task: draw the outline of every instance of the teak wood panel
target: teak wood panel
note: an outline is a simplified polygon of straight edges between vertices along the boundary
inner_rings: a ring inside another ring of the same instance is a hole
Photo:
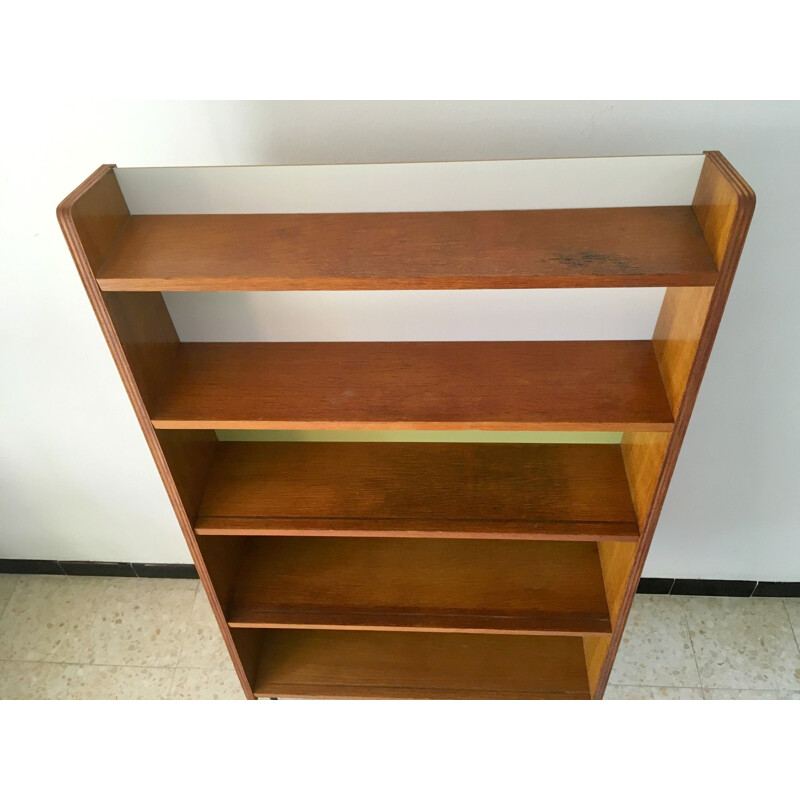
[[[129,221],[128,209],[110,165],[99,169],[64,200],[57,209],[57,217],[82,281],[147,441],[212,607],[246,696],[253,698],[250,678],[245,672],[198,549],[189,517],[195,515],[206,479],[205,473],[216,444],[216,435],[207,431],[155,431],[150,421],[150,405],[168,372],[178,351],[178,338],[163,300],[159,294],[125,293],[102,293],[97,285],[96,274],[121,237]]]
[[[609,649],[611,640],[610,636],[583,637],[583,644],[587,675],[590,693],[590,697],[594,697],[599,696],[600,680]]]
[[[261,697],[372,698],[416,699],[589,699],[589,689],[581,642],[578,637],[531,637],[519,636],[301,630],[285,631],[262,631],[261,653],[255,683],[255,694]]]
[[[197,534],[332,535],[510,538],[578,540],[617,539],[635,541],[639,532],[619,445],[426,443],[224,442],[218,445],[195,526]]]
[[[248,537],[241,549],[240,564],[225,611],[229,625],[245,627],[337,628],[385,630],[470,631],[492,633],[549,634],[593,634],[611,631],[596,543],[453,539]]]
[[[599,542],[598,548],[610,617],[612,624],[616,623],[622,607],[629,574],[637,552],[637,543],[617,542]]]
[[[412,429],[555,430],[671,430],[673,419],[651,341],[483,342],[279,343],[181,343],[169,378],[156,401],[152,420],[156,428],[255,429]]]
[[[541,288],[550,287],[713,286],[717,273],[697,220],[690,207],[392,213],[215,215],[134,215],[98,277],[102,289],[120,291],[188,291]]]
[[[623,434],[622,450],[642,535],[634,556],[626,545],[612,542],[598,544],[608,587],[608,576],[613,575],[613,586],[608,591],[614,630],[602,669],[596,674],[597,651],[586,651],[594,697],[603,695],[680,450],[741,254],[755,206],[755,195],[749,186],[719,152],[707,152],[692,205],[720,274],[713,291],[701,288],[672,288],[667,290],[653,337],[654,346],[675,417],[675,425],[670,434],[631,432]]]
[[[674,288],[667,289],[653,336],[653,344],[674,416],[678,414],[704,326],[714,291],[706,287]]]

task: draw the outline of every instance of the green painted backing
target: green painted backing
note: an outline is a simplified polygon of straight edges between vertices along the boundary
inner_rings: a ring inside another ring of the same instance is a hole
[[[412,430],[366,431],[282,430],[217,430],[219,441],[316,441],[359,442],[367,441],[384,442],[473,442],[496,443],[620,443],[622,432],[515,432],[470,430],[462,431],[416,431]]]

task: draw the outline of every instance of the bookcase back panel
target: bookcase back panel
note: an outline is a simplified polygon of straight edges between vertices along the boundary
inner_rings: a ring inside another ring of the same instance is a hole
[[[458,292],[436,291],[175,292],[163,294],[181,342],[396,341],[535,341],[651,339],[666,290],[660,286],[646,288],[475,290]]]
[[[226,167],[120,168],[114,170],[131,214],[355,213],[360,212],[496,210],[691,205],[705,157],[701,155],[588,158],[333,165]]]

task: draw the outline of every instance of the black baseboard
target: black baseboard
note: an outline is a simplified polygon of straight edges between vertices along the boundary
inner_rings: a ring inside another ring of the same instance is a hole
[[[0,559],[0,573],[63,575],[74,576],[128,577],[151,578],[171,578],[194,579],[199,578],[194,564],[163,564],[124,562],[70,561],[22,559]]]
[[[800,598],[800,582],[759,582],[752,596],[755,597],[773,597]]]
[[[66,561],[58,562],[66,575],[73,576],[94,576],[117,577],[137,577],[136,573],[131,563],[121,562]]]
[[[194,564],[175,564],[133,563],[132,565],[138,578],[169,578],[198,579],[198,574]]]
[[[24,559],[0,559],[0,573],[34,574],[55,575],[66,575],[64,571],[56,560]]]
[[[30,559],[0,559],[0,573],[119,577],[198,579],[197,570],[193,564],[165,564],[117,562],[40,560]],[[657,578],[641,578],[637,593],[648,594],[694,596],[800,598],[800,582],[783,582]]]
[[[800,598],[800,582],[765,582],[738,580],[671,579],[655,578],[642,578],[636,593],[647,594],[723,597]]]
[[[672,591],[675,580],[664,578],[641,578],[637,589],[637,593],[644,594],[660,594],[669,595]]]

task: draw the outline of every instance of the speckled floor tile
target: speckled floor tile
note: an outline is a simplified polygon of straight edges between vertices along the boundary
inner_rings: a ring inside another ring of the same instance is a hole
[[[108,578],[20,575],[0,619],[0,658],[19,661],[39,661],[70,662],[79,661],[76,656],[99,609],[107,586]]]
[[[800,654],[783,601],[779,599],[749,598],[685,597],[683,601],[702,684],[705,689],[778,689],[800,690]]]
[[[0,698],[99,699],[244,699],[243,694],[206,598],[197,581],[150,579],[12,575],[0,575]],[[751,599],[645,596],[636,599],[606,695],[606,699],[800,699],[800,599],[755,598]]]
[[[172,699],[189,700],[245,700],[245,695],[234,669],[187,669],[177,668],[175,672],[175,676],[171,695]]]
[[[78,652],[77,662],[87,664],[156,667],[172,667],[176,665],[196,594],[197,585],[195,581],[124,578],[110,579],[99,611]]]
[[[703,692],[700,688],[688,687],[639,686],[625,686],[609,684],[604,695],[604,700],[704,700]]]
[[[204,590],[200,587],[197,592],[189,622],[184,637],[178,663],[178,667],[231,670],[233,664]]]
[[[15,574],[0,574],[0,615],[3,612],[9,600],[18,580],[19,576]]]
[[[0,661],[0,700],[67,699],[71,697],[73,679],[78,666],[65,664],[9,661]]]
[[[151,700],[168,699],[174,676],[174,668],[154,668],[84,665],[76,665],[69,689],[70,699],[89,700]]]
[[[703,690],[705,700],[800,700],[800,692],[796,692],[773,690],[742,690],[720,689],[707,689]]]
[[[610,679],[612,685],[631,685],[684,687],[700,687],[700,681],[683,609],[680,598],[656,595],[640,595],[635,598]]]

